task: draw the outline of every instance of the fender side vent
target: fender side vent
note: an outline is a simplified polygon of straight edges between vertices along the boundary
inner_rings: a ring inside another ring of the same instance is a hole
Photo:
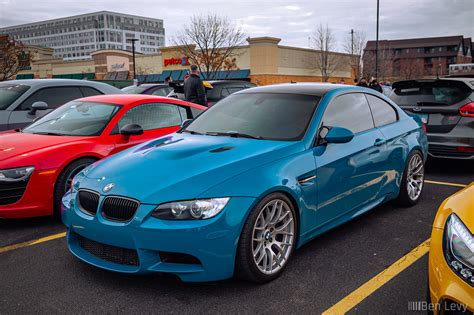
[[[225,146],[223,147],[222,147],[208,151],[212,153],[217,153],[226,151],[234,149],[234,147],[232,146]]]

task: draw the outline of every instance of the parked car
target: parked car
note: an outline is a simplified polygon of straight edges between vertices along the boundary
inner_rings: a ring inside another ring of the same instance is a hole
[[[430,302],[440,306],[434,313],[443,315],[443,310],[456,311],[452,313],[467,314],[474,312],[474,195],[474,182],[469,186],[446,199],[440,207],[434,222],[430,241],[429,262],[429,283],[428,298]]]
[[[420,117],[426,124],[429,146],[429,153],[431,157],[442,158],[469,159],[474,161],[474,78],[445,78],[433,80],[412,80],[395,82],[390,98],[406,111]]]
[[[390,96],[392,89],[392,87],[391,86],[383,85],[382,86],[382,90],[384,95],[389,96]]]
[[[34,120],[43,116],[62,105],[72,100],[89,96],[105,94],[118,94],[122,93],[119,89],[104,83],[85,80],[61,79],[31,79],[29,80],[16,80],[0,82],[0,131],[25,127]]]
[[[247,81],[227,80],[213,80],[209,81],[203,81],[206,88],[207,105],[208,107],[212,106],[220,100],[236,92],[249,88],[256,87],[255,84]],[[167,96],[174,97],[185,100],[183,86],[182,84],[175,84],[174,91]]]
[[[206,107],[162,97],[139,95],[104,95],[84,98],[69,102],[38,120],[23,130],[0,132],[0,218],[20,218],[56,214],[60,213],[60,201],[65,191],[70,187],[72,179],[82,169],[100,159],[145,141],[176,131],[184,120],[194,117]]]
[[[123,88],[122,89],[123,92],[127,94],[144,94],[162,96],[167,96],[170,92],[174,91],[172,90],[174,89],[167,84],[143,84],[139,85],[133,85]]]
[[[422,126],[381,93],[364,88],[327,84],[286,84],[253,88],[232,94],[203,113],[176,133],[142,144],[85,169],[74,178],[74,185],[63,199],[63,221],[67,227],[69,248],[75,256],[99,268],[128,273],[162,272],[175,274],[185,281],[208,281],[228,278],[235,274],[254,282],[267,282],[279,276],[291,258],[293,251],[318,235],[392,199],[404,205],[416,204],[422,193],[427,142]]]

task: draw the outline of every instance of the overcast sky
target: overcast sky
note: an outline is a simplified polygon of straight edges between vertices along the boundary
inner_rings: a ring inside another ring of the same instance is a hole
[[[241,0],[201,0],[197,1],[185,0],[174,1],[166,0],[30,0],[0,0],[0,27],[104,10],[163,19],[166,33],[166,42],[170,44],[170,38],[192,15],[212,13],[226,16],[233,22],[240,26],[249,37],[272,36],[282,38],[281,44],[300,47],[308,47],[308,38],[320,23],[329,25],[335,32],[340,50],[347,38],[351,28],[365,32],[367,39],[375,39],[376,9],[376,0],[297,0],[291,1],[285,0],[255,1]],[[380,0],[380,39],[391,39],[436,36],[463,35],[467,37],[474,37],[474,0]]]

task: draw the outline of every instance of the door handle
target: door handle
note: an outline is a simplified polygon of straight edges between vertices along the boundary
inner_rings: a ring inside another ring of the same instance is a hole
[[[386,141],[386,140],[379,138],[378,137],[375,141],[374,145],[376,146],[380,146],[384,144]]]

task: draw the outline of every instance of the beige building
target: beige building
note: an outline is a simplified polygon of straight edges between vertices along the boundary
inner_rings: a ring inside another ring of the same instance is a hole
[[[302,82],[306,81],[317,82],[322,81],[320,73],[316,66],[316,61],[320,52],[310,49],[284,46],[279,45],[280,39],[271,37],[248,38],[248,45],[240,46],[236,51],[236,64],[239,70],[235,70],[228,72],[222,71],[218,78],[245,79],[260,85],[288,82]],[[51,57],[53,52],[43,48],[39,48],[29,69],[18,73],[18,78],[32,77],[37,78],[84,78],[102,80],[130,80],[133,76],[133,61],[131,52],[119,50],[99,50],[91,54],[92,59],[81,61],[65,61]],[[174,80],[182,80],[188,68],[187,57],[182,55],[176,47],[171,46],[161,48],[159,53],[145,55],[136,53],[136,70],[139,81],[144,82],[160,82],[167,76],[172,76]],[[329,82],[339,82],[343,80],[350,84],[354,77],[350,55],[335,52],[331,54],[337,59],[337,65],[329,78]]]

